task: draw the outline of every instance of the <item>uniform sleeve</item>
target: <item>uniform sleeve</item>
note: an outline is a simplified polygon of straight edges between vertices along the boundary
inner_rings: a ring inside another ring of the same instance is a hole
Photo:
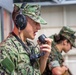
[[[52,69],[52,68],[60,66],[58,59],[57,53],[53,50],[50,55],[49,59],[49,63],[50,67],[48,68]]]
[[[9,53],[10,48],[8,48],[5,46],[1,46],[0,49],[0,64],[1,68],[0,71],[2,71],[2,73],[8,73],[8,74],[12,73],[15,68],[15,66],[13,62],[11,60]]]
[[[50,67],[48,68],[52,69],[52,68],[60,66],[60,65],[57,60],[50,62]]]

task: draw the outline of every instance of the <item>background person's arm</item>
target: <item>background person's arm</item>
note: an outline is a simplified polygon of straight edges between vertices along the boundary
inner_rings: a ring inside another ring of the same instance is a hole
[[[64,66],[60,67],[56,67],[52,69],[52,73],[55,75],[60,75],[64,74],[67,69],[68,71],[68,68]]]

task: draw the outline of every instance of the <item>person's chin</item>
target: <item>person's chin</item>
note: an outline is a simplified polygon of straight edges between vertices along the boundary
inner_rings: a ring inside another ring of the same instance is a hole
[[[32,39],[30,40],[34,40],[35,36],[34,36],[30,38]]]
[[[65,51],[65,53],[68,53],[68,51]]]
[[[64,51],[64,53],[67,53],[67,51]]]
[[[31,38],[31,40],[34,40],[34,38]]]

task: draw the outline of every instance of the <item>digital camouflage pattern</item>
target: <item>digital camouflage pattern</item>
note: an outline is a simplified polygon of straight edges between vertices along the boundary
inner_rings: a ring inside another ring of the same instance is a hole
[[[60,65],[61,67],[63,64],[64,60],[62,55],[58,50],[55,45],[55,43],[53,43],[52,46],[51,53],[48,60],[47,66],[43,74],[41,75],[53,75],[52,72],[52,70],[51,72],[52,68],[55,66],[51,65],[51,69],[51,70],[50,69],[49,71],[48,64],[49,63],[54,61],[58,61],[58,62]],[[54,65],[56,65],[55,63]]]
[[[29,49],[29,53],[24,49],[21,43],[12,35],[12,34],[8,36],[6,40],[3,41],[0,45],[0,75],[40,75],[39,64],[38,60],[35,62],[33,66],[32,66],[30,61],[29,54],[30,52],[31,54],[31,48],[34,46],[31,42],[27,41],[27,45],[26,45]]]
[[[55,44],[56,46],[56,42],[54,40],[54,35],[56,34],[52,35],[48,38],[52,38],[53,40],[52,44],[52,48],[50,56],[48,61],[47,66],[43,74],[41,75],[53,75],[51,70],[53,70],[51,69],[57,65],[57,63],[54,63],[54,65],[51,65],[50,71],[48,65],[49,63],[54,61],[58,61],[59,66],[62,66],[64,61],[63,57],[61,53],[62,52],[58,52],[60,51],[56,48]],[[59,34],[63,36],[67,39],[69,40],[73,47],[76,47],[76,43],[75,45],[76,41],[75,43],[76,36],[75,35],[76,31],[74,31],[70,28],[67,26],[63,26],[59,33]],[[70,72],[67,71],[65,74],[66,75],[70,74],[71,75]],[[67,73],[69,74],[66,74]]]
[[[60,30],[59,34],[60,34],[68,39],[72,45],[72,46],[76,48],[76,44],[75,39],[76,41],[76,36],[75,35],[76,31],[75,31],[69,27],[67,26],[62,26],[64,27]]]
[[[34,4],[36,5],[30,4],[26,4],[22,12],[23,15],[27,15],[28,16],[35,21],[39,23],[45,25],[43,24],[47,24],[47,22],[42,18],[40,13],[41,7],[40,5]],[[21,6],[21,4],[16,3],[14,4],[20,8]]]

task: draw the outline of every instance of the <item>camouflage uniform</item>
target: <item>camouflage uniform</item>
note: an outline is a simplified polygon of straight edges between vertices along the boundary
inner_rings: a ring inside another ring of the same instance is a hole
[[[30,52],[31,54],[31,50],[33,46],[33,44],[28,41],[27,40],[27,44],[26,47],[30,49],[28,49],[29,51],[29,53],[27,51],[23,48],[21,43],[12,35],[10,35],[5,41],[1,43],[0,48],[0,75],[40,75],[39,64],[39,63],[37,60],[36,62],[33,66],[31,65],[29,56],[29,55]]]
[[[40,69],[39,65],[40,67],[39,62],[37,59],[33,64],[34,65],[30,64],[33,63],[29,60],[31,59],[29,58],[32,53],[31,54],[31,49],[34,47],[32,43],[28,41],[27,42],[26,49],[24,49],[21,43],[12,35],[10,35],[5,41],[0,44],[0,75],[40,75]],[[27,14],[27,16],[36,22],[40,24],[47,24],[46,21],[41,18],[40,14],[40,10],[41,6],[40,5],[36,5],[26,4],[22,10],[22,13],[25,17]],[[19,8],[20,9],[21,9],[21,5],[23,4],[15,4],[15,6]],[[33,53],[37,53],[37,50],[32,50],[36,52]],[[15,9],[14,10],[15,12]]]
[[[61,53],[60,51],[59,53],[59,51],[55,45],[56,45],[56,43],[53,39],[52,45],[52,48],[49,58],[46,69],[45,70],[43,74],[41,75],[53,75],[51,70],[53,70],[51,69],[58,66],[62,66],[64,61],[63,57]],[[75,33],[75,31],[74,31],[68,27],[66,26],[65,26],[60,30],[59,34],[63,35],[63,36],[67,38],[65,39],[68,39],[72,45],[72,46],[76,48],[76,46],[75,42],[76,36],[74,35]],[[50,68],[49,70],[48,64],[51,63]],[[50,37],[50,38],[54,39],[53,35],[51,36]]]

